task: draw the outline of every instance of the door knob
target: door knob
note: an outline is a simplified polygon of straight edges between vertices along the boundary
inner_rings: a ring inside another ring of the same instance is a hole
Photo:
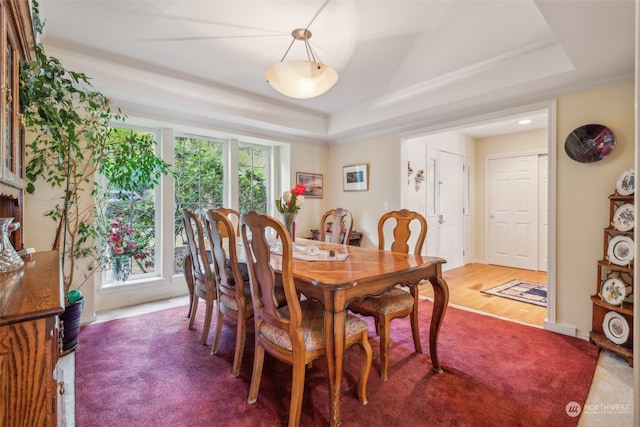
[[[444,217],[443,214],[440,214],[439,217],[439,224],[441,224],[445,223]]]

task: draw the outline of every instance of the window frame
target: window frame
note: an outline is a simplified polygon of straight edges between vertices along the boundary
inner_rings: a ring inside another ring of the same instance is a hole
[[[131,286],[135,286],[140,283],[152,281],[163,277],[163,272],[162,237],[161,233],[162,227],[162,219],[161,210],[157,206],[162,203],[163,185],[163,180],[153,189],[154,195],[154,214],[155,233],[156,237],[154,247],[154,269],[152,272],[133,274],[127,279],[126,284],[120,285],[114,285],[112,280],[107,281],[108,268],[102,268],[99,275],[98,286],[99,290],[130,289]],[[109,127],[153,134],[156,142],[156,155],[162,156],[162,133],[161,129],[153,127],[149,127],[120,123],[111,123]],[[106,188],[106,184],[105,177],[98,173],[96,178],[101,188]],[[102,244],[98,240],[97,247],[100,254],[103,251]]]
[[[157,136],[160,157],[174,166],[174,142],[176,136],[187,137],[223,142],[223,169],[224,177],[223,194],[224,205],[237,209],[239,204],[238,150],[240,146],[255,146],[267,149],[267,158],[265,164],[266,205],[267,213],[273,215],[275,210],[273,204],[268,202],[279,192],[276,188],[288,169],[290,150],[289,143],[257,137],[232,134],[217,130],[182,125],[171,120],[147,119],[140,117],[128,117],[127,124],[117,123],[111,124],[115,127],[154,132]],[[158,237],[156,243],[156,270],[160,269],[160,274],[153,277],[130,278],[124,286],[102,286],[104,274],[96,274],[95,282],[98,295],[116,294],[141,289],[140,293],[136,293],[136,300],[145,295],[150,296],[149,291],[142,291],[142,288],[154,287],[159,292],[174,293],[177,285],[181,289],[184,285],[184,275],[182,271],[174,271],[176,245],[174,236],[175,184],[174,176],[170,175],[162,178],[160,185],[156,187],[156,218],[161,217],[156,223]]]

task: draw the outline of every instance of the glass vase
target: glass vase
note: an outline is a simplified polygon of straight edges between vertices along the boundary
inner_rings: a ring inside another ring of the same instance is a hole
[[[281,214],[282,218],[282,221],[285,226],[285,227],[289,233],[292,242],[295,241],[295,222],[297,214],[298,213],[287,212],[285,212]]]
[[[0,230],[2,234],[0,241],[0,272],[8,272],[16,270],[20,268],[24,265],[24,261],[22,259],[17,253],[10,241],[9,236],[13,230],[9,231],[9,227],[15,218],[9,217],[11,218],[0,218]]]
[[[128,278],[131,273],[131,257],[126,255],[114,255],[111,260],[112,274],[112,281],[113,285],[122,285]]]

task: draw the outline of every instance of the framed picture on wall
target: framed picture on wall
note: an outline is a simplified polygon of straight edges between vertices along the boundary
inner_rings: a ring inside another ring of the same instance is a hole
[[[296,183],[304,185],[306,189],[304,195],[305,197],[314,198],[323,198],[323,175],[319,174],[296,172]]]
[[[343,191],[368,191],[368,164],[357,165],[347,166],[343,167]]]

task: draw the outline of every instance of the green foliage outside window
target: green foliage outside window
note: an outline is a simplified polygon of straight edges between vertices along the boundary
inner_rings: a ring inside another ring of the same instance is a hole
[[[103,163],[103,170],[111,178],[106,184],[107,197],[101,213],[102,217],[100,221],[100,234],[104,238],[108,235],[109,225],[115,221],[131,225],[133,233],[130,239],[136,243],[136,250],[143,252],[147,256],[133,259],[132,274],[142,274],[155,271],[156,222],[155,193],[150,182],[138,179],[140,171],[144,169],[144,158],[138,150],[139,146],[130,144],[130,140],[148,141],[148,146],[152,148],[155,144],[154,134],[143,131],[118,128],[111,128],[109,134],[110,145],[121,147],[132,160],[141,169],[127,170],[119,167],[108,157]],[[107,246],[103,240],[103,255],[107,258],[111,255],[106,252]]]
[[[238,158],[239,178],[239,211],[242,215],[252,210],[256,210],[261,213],[267,213],[267,195],[266,180],[269,151],[266,147],[248,146],[242,146],[239,150]]]
[[[204,217],[206,210],[211,208],[228,207],[224,200],[224,188],[225,184],[223,156],[225,142],[200,138],[179,136],[175,138],[174,145],[175,208],[174,213],[175,247],[176,246],[174,272],[178,273],[182,272],[182,259],[186,252],[186,239],[181,211],[186,207],[197,213],[200,217]],[[257,210],[263,213],[267,211],[266,173],[269,154],[268,147],[248,146],[241,146],[238,152],[239,192],[239,212],[245,213],[251,210]]]
[[[208,140],[190,137],[176,137],[174,143],[175,201],[174,220],[175,228],[176,246],[186,245],[186,237],[183,233],[182,209],[186,208],[190,209],[202,216],[208,208],[223,207],[224,174],[223,161],[223,143],[219,141]]]

